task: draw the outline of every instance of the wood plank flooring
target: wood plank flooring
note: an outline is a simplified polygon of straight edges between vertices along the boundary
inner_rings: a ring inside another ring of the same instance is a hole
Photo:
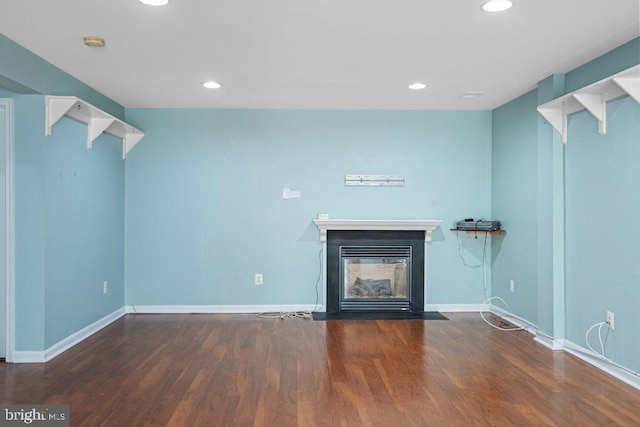
[[[71,426],[470,426],[640,426],[640,392],[564,352],[553,352],[534,342],[530,333],[497,331],[484,324],[477,314],[449,314],[450,321],[318,321],[287,318],[283,320],[262,319],[252,315],[128,315],[46,364],[0,364],[0,401],[4,403],[70,404]]]

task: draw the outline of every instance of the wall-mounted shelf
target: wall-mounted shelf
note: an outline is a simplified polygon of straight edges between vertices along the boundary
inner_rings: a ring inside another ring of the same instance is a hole
[[[345,186],[404,186],[404,175],[350,175],[345,175]]]
[[[561,142],[566,145],[568,130],[568,116],[586,109],[599,121],[599,134],[606,135],[606,102],[626,96],[632,97],[636,102],[640,103],[640,64],[626,70],[553,100],[542,105],[537,108],[538,112],[561,134]]]
[[[46,112],[45,135],[51,136],[52,128],[63,116],[67,116],[88,126],[87,145],[87,149],[91,149],[93,145],[93,141],[104,132],[108,133],[122,139],[123,143],[123,159],[125,159],[127,154],[145,135],[142,131],[124,122],[88,103],[76,97],[70,96],[45,96],[45,102]]]
[[[465,229],[465,230],[455,228],[451,228],[450,231],[459,232],[465,232],[468,234],[475,234],[479,233],[492,234],[502,234],[506,233],[506,231],[501,229],[497,230],[490,230],[492,231],[486,230],[469,230]]]

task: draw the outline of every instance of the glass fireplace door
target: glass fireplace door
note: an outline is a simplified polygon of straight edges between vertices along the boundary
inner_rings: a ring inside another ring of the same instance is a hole
[[[411,247],[341,247],[341,299],[340,304],[341,310],[410,310],[411,264]]]

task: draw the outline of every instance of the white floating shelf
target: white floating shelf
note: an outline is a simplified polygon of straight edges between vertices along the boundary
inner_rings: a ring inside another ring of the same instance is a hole
[[[599,134],[606,135],[606,102],[626,96],[632,97],[636,102],[640,103],[640,64],[626,70],[546,103],[537,108],[538,112],[561,134],[561,142],[566,145],[568,133],[568,116],[586,109],[599,121]]]
[[[63,116],[67,116],[88,126],[87,143],[87,149],[91,149],[93,145],[93,141],[104,132],[122,139],[123,143],[123,159],[125,159],[127,154],[145,135],[142,131],[124,122],[88,103],[76,97],[70,96],[45,96],[45,102],[46,112],[45,135],[50,137],[53,125],[59,121]]]

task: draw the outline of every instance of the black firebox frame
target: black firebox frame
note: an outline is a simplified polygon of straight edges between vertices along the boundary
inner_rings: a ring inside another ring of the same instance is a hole
[[[410,312],[419,313],[424,312],[424,287],[425,231],[385,230],[327,230],[327,264],[326,268],[327,280],[326,313],[338,313],[342,311],[340,307],[340,279],[341,271],[340,246],[390,246],[394,245],[411,246],[412,254],[412,259],[410,272],[412,284],[410,291]]]

